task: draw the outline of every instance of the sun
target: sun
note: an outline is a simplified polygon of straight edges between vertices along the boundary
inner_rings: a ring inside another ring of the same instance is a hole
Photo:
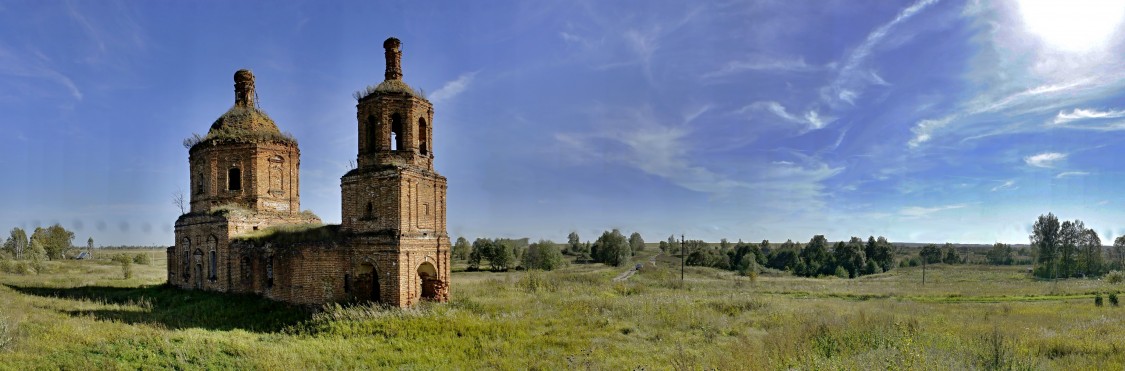
[[[1047,46],[1063,51],[1077,53],[1084,53],[1104,48],[1114,35],[1125,15],[1125,0],[1018,0],[1019,10],[1028,32],[1040,38]]]

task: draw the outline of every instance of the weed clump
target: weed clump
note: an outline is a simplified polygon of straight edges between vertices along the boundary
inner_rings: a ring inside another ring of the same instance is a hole
[[[544,272],[537,270],[529,270],[516,282],[516,286],[524,291],[533,293],[541,291],[550,292],[555,292],[558,288],[558,284],[549,279]]]
[[[1108,293],[1108,299],[1111,305],[1115,307],[1119,306],[1119,300],[1116,292],[1112,293]]]
[[[133,258],[133,263],[143,265],[147,265],[151,264],[151,259],[148,253],[137,253]]]
[[[1094,304],[1099,307],[1103,306],[1103,298],[1101,294],[1100,293],[1096,293],[1094,299]]]

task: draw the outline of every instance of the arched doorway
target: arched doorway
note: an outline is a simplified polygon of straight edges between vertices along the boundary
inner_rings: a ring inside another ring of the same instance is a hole
[[[437,299],[439,288],[441,282],[438,277],[436,269],[430,262],[424,262],[419,266],[417,271],[419,276],[419,280],[421,285],[421,299],[426,300],[432,300]]]
[[[377,271],[372,263],[364,263],[359,265],[355,275],[355,286],[356,298],[362,300],[367,300],[375,302],[382,302],[381,289],[379,283],[379,277]]]

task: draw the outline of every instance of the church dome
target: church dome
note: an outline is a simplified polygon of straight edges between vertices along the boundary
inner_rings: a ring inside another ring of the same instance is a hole
[[[236,72],[234,76],[235,86],[235,105],[213,122],[207,134],[203,137],[197,136],[185,141],[185,146],[192,148],[199,144],[206,143],[216,144],[221,143],[250,143],[273,142],[296,145],[296,141],[291,135],[281,132],[275,122],[263,111],[256,104],[256,95],[254,83],[254,77],[251,71],[243,69]]]

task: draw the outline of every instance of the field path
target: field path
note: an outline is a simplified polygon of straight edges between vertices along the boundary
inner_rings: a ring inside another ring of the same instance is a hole
[[[639,267],[635,266],[628,270],[623,272],[613,279],[614,282],[617,282],[626,280],[632,276],[637,273]],[[662,254],[657,254],[650,258],[648,264],[655,267],[655,262],[657,257]]]

